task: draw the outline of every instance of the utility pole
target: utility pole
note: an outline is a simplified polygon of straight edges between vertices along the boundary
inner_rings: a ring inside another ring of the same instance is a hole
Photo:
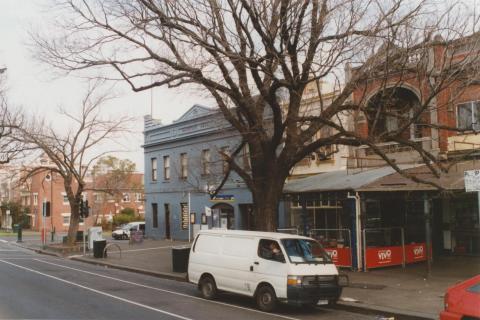
[[[431,274],[432,253],[431,232],[431,205],[426,192],[424,195],[424,206],[425,228],[426,245],[427,271],[427,276],[428,278]]]
[[[191,242],[191,201],[190,192],[188,192],[188,241]]]

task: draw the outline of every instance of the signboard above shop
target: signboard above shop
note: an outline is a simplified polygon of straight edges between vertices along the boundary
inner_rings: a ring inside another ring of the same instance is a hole
[[[466,192],[480,192],[480,170],[467,170],[469,171],[464,171],[464,178],[465,188]]]
[[[221,194],[211,197],[210,201],[215,202],[234,202],[235,200],[234,195],[230,195]]]

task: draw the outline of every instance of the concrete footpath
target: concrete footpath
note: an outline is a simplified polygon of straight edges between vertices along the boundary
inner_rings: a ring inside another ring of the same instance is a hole
[[[434,261],[431,275],[427,278],[425,263],[409,265],[404,269],[399,267],[372,270],[368,272],[352,272],[348,270],[340,270],[349,275],[350,285],[343,290],[342,299],[338,307],[352,310],[359,309],[373,313],[377,311],[389,313],[393,316],[398,315],[406,315],[414,318],[431,319],[437,319],[439,313],[443,308],[443,296],[448,287],[480,273],[480,257],[442,257]],[[88,252],[85,256],[80,252],[66,254],[65,257],[79,261],[167,278],[186,282],[186,273],[173,273],[172,268],[172,247],[189,245],[184,241],[154,240],[146,239],[140,244],[130,244],[128,240],[117,241],[109,239],[108,244],[108,253],[106,258],[94,258],[92,252]],[[17,245],[43,253],[59,255],[58,251],[52,251],[48,247],[44,249],[39,240],[32,236]]]

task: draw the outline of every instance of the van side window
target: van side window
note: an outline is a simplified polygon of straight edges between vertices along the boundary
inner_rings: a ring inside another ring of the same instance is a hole
[[[280,248],[280,246],[278,242],[273,240],[261,239],[259,242],[258,252],[258,256],[261,258],[285,263],[285,258]]]

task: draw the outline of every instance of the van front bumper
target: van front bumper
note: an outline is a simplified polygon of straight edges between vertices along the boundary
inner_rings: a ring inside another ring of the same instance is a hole
[[[330,300],[328,301],[337,300],[340,298],[342,292],[342,288],[339,284],[337,278],[333,281],[318,281],[314,284],[303,285],[293,286],[287,286],[287,303],[296,305],[315,304],[320,300]]]

